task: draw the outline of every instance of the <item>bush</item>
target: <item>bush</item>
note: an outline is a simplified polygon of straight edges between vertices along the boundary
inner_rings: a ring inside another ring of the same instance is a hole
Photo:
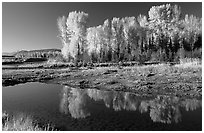
[[[195,49],[192,53],[192,58],[200,58],[201,60],[202,56],[202,48],[198,48],[200,49]]]

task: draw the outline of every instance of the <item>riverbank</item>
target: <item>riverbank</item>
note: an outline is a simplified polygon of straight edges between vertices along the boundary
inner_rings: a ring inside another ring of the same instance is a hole
[[[57,84],[66,85],[77,88],[96,88],[102,90],[116,90],[133,92],[138,94],[145,95],[167,95],[184,97],[191,97],[202,98],[202,64],[194,65],[176,65],[160,64],[158,65],[135,66],[119,67],[114,66],[110,67],[96,67],[90,68],[84,67],[76,68],[72,67],[66,68],[45,69],[41,68],[35,69],[12,69],[8,70],[4,69],[2,71],[2,85],[4,86],[15,85],[20,83],[33,82],[39,82],[52,83]]]

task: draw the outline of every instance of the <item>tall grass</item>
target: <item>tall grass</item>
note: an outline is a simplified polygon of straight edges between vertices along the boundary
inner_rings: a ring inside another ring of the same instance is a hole
[[[138,66],[134,66],[126,67],[122,70],[125,72],[131,71],[130,75],[132,74],[136,75],[140,75],[147,76],[150,74],[159,74],[161,75],[168,74],[181,73],[179,74],[186,73],[197,73],[202,72],[202,68],[201,61],[199,59],[195,59],[189,60],[191,59],[186,59],[180,64],[172,65],[163,63],[159,64],[146,65]]]
[[[2,130],[5,131],[52,131],[55,129],[49,125],[48,126],[43,128],[38,126],[35,122],[34,124],[34,121],[31,116],[28,116],[24,114],[20,114],[16,116],[11,116],[4,112],[2,114]]]
[[[185,59],[180,59],[180,64],[175,66],[182,67],[195,67],[203,65],[202,64],[202,60],[197,58],[183,58]]]
[[[201,59],[197,58],[183,58],[185,59],[180,59],[180,64],[184,64],[197,65],[201,64]]]

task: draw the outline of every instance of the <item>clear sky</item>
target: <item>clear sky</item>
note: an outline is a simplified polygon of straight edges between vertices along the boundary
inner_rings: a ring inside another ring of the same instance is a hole
[[[148,10],[153,6],[167,3],[145,2],[141,3],[137,2],[131,3],[129,2],[125,3],[119,2],[115,3],[98,3],[100,2],[92,3],[84,3],[80,2],[74,3],[69,2],[65,3],[47,3],[49,2],[41,3],[23,3],[21,2],[17,3],[13,3],[9,2],[7,3],[3,2],[2,7],[2,52],[13,52],[19,50],[30,50],[39,49],[56,48],[61,49],[62,47],[60,40],[57,37],[58,33],[57,24],[57,18],[63,15],[67,16],[69,12],[74,11],[83,11],[89,14],[89,26],[95,26],[99,25],[103,23],[105,19],[111,19],[114,17],[119,17],[134,16],[136,17],[140,14],[148,15]],[[182,3],[170,3],[172,4],[176,4],[181,7],[182,15],[183,16],[186,14],[192,14],[198,17],[202,17],[202,2],[186,3]]]

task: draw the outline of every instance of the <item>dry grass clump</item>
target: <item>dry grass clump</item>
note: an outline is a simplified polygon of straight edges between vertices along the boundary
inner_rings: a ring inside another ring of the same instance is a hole
[[[20,114],[16,116],[11,116],[4,112],[2,114],[2,130],[5,131],[52,131],[53,129],[54,128],[49,125],[46,127],[42,128],[38,126],[38,125],[34,123],[34,121],[31,116],[28,116],[24,114]]]
[[[169,73],[171,70],[171,66],[170,66],[167,64],[151,64],[153,65],[149,65],[139,66],[129,67],[129,70],[130,68],[132,73],[136,73],[145,76],[143,75],[158,73]]]
[[[182,73],[201,72],[202,70],[201,60],[195,59],[191,61],[188,58],[187,60],[188,62],[181,64],[172,65],[168,64],[160,64],[146,65],[142,66],[126,67],[123,71],[127,70],[126,71],[128,72],[129,70],[130,72],[135,74],[138,75],[146,76],[150,74],[162,74],[160,75],[170,74],[170,75],[174,73]]]
[[[180,59],[180,64],[175,66],[186,67],[190,67],[201,66],[202,64],[202,60],[197,58],[183,58],[185,59]]]

